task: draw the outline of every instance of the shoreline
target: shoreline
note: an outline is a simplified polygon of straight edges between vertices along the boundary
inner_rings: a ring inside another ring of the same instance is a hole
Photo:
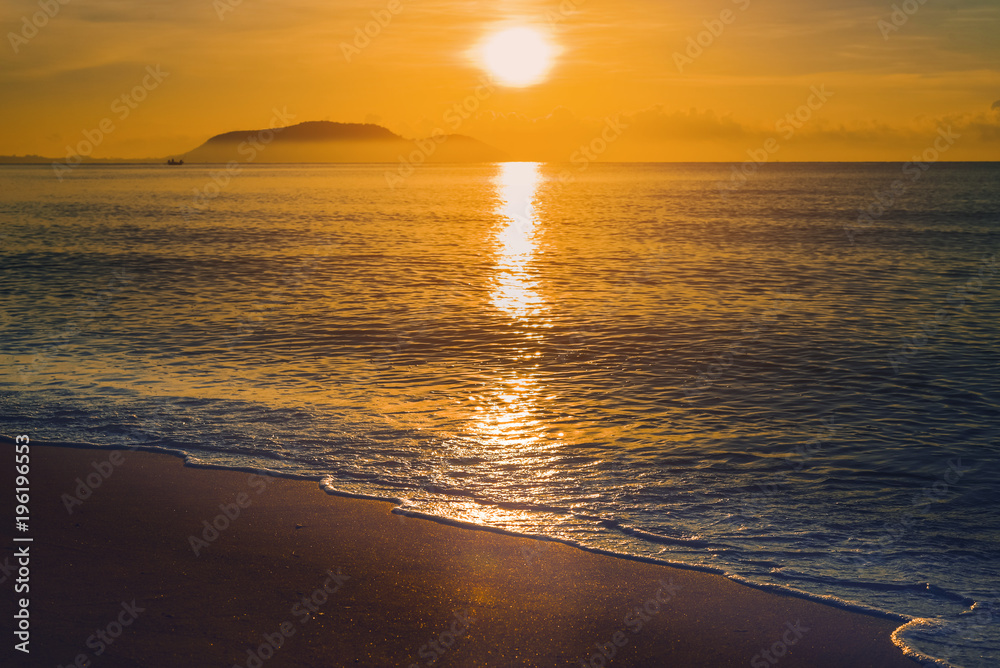
[[[323,490],[316,481],[186,464],[177,454],[36,443],[31,444],[32,629],[30,662],[13,652],[14,665],[72,665],[80,655],[97,665],[150,666],[200,665],[251,666],[371,665],[496,666],[664,666],[916,666],[890,638],[905,622],[769,590],[700,569],[611,553],[393,511],[392,501],[360,499]],[[1,560],[13,553],[9,527]],[[95,629],[119,632],[106,644]]]

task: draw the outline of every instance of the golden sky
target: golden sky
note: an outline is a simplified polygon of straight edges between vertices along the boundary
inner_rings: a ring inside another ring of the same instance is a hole
[[[424,0],[66,0],[3,0],[0,16],[5,35],[0,61],[0,155],[35,153],[56,158],[108,118],[95,157],[153,157],[186,152],[218,132],[266,127],[278,108],[296,119],[379,123],[408,138],[429,135],[434,128],[471,135],[525,160],[564,160],[614,122],[621,130],[600,157],[604,160],[737,161],[774,138],[780,160],[907,160],[932,145],[941,127],[957,135],[944,160],[1000,160],[1000,2],[989,0],[909,0],[897,2],[865,0],[523,0],[507,2]],[[485,73],[476,46],[502,29],[523,26],[538,28],[557,53],[544,81],[529,86],[480,89],[475,111],[462,119],[452,109],[475,93]],[[374,14],[383,20],[368,43],[355,39]],[[120,99],[145,82],[141,101]],[[796,124],[778,122],[798,112]]]

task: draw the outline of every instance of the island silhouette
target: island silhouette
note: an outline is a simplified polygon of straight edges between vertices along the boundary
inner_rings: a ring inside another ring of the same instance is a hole
[[[420,154],[419,162],[497,162],[509,159],[503,152],[469,136],[434,132],[431,137],[409,140],[377,124],[342,123],[327,121],[308,121],[285,127],[228,132],[214,136],[190,152],[176,156],[186,163],[227,163],[231,161],[263,163],[354,163],[358,162],[389,163],[405,160],[415,152]]]
[[[506,153],[477,139],[464,135],[434,131],[429,138],[407,139],[379,125],[367,123],[346,123],[327,121],[308,121],[289,126],[225,132],[212,137],[191,151],[161,157],[137,159],[80,157],[82,163],[109,164],[168,164],[259,163],[377,163],[420,162],[449,163],[502,162],[510,159]],[[0,156],[0,164],[42,164],[66,161],[66,157],[54,158],[37,155]]]

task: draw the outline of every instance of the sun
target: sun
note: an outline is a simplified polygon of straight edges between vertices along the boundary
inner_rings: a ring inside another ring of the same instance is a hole
[[[541,31],[528,27],[513,27],[490,35],[482,44],[481,53],[483,66],[502,84],[513,87],[525,87],[542,82],[551,67],[556,50],[548,41]]]

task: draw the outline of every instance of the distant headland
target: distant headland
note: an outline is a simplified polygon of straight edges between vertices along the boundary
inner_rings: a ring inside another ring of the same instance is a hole
[[[166,164],[179,164],[182,160],[184,164],[251,163],[395,163],[408,160],[412,153],[421,153],[421,162],[501,162],[510,158],[502,151],[466,135],[434,133],[428,138],[409,140],[379,125],[322,121],[309,121],[288,126],[227,132],[212,137],[191,151],[158,158],[136,159],[94,158],[70,155],[54,158],[35,155],[17,156],[0,156],[0,164],[28,164],[71,163]]]

